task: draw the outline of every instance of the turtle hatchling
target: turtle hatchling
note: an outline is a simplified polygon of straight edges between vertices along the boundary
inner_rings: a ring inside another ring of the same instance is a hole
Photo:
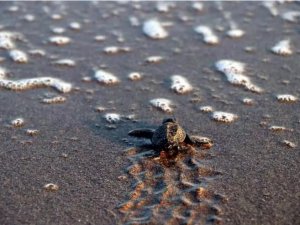
[[[172,150],[176,149],[180,150],[182,146],[183,147],[189,145],[205,148],[210,148],[213,144],[209,138],[197,136],[189,136],[182,127],[178,124],[176,120],[172,118],[168,118],[163,120],[161,125],[156,129],[147,129],[149,128],[136,129],[129,132],[128,135],[140,138],[145,138],[150,139],[152,144],[154,148],[164,150]]]

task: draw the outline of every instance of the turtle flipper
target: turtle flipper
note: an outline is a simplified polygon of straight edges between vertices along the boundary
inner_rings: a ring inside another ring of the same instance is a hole
[[[207,149],[211,148],[213,146],[213,142],[210,138],[199,136],[192,136],[186,135],[185,143],[197,146],[198,147],[204,148]]]
[[[146,138],[151,139],[154,133],[154,130],[152,129],[143,128],[141,129],[136,129],[129,132],[128,135],[131,136],[139,138]]]

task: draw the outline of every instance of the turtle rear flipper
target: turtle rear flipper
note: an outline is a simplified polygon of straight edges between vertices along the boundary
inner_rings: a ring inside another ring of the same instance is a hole
[[[141,128],[143,129],[136,129],[129,132],[128,135],[131,136],[139,138],[146,138],[151,139],[154,133],[154,130],[152,129],[147,129]]]
[[[195,146],[207,149],[211,148],[213,146],[213,142],[210,138],[199,136],[190,136],[186,135],[185,143],[195,145]]]

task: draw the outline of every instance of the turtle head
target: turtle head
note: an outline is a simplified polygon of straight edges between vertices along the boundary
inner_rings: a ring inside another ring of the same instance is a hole
[[[163,124],[170,122],[175,123],[176,121],[176,119],[174,118],[165,118],[162,123]]]

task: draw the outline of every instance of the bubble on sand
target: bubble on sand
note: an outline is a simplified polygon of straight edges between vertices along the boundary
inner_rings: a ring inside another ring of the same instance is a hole
[[[32,14],[26,14],[24,17],[24,18],[26,21],[31,22],[35,20],[35,16]]]
[[[28,90],[29,89],[41,87],[52,87],[56,89],[61,92],[65,93],[70,92],[72,88],[71,84],[56,78],[48,77],[36,77],[38,78],[34,78],[22,79],[18,80],[0,79],[0,87],[16,91]]]
[[[4,79],[7,75],[7,70],[5,68],[1,67],[0,68],[0,79]]]
[[[145,21],[143,25],[143,30],[144,34],[153,39],[163,39],[167,37],[168,37],[168,32],[164,29],[162,25],[158,20],[154,19],[150,19],[150,20]]]
[[[60,20],[64,17],[62,15],[58,14],[52,14],[51,17],[53,20]]]
[[[136,81],[141,80],[143,76],[142,75],[141,73],[137,72],[132,72],[128,74],[128,79],[130,79],[132,81]]]
[[[51,183],[47,183],[49,184],[44,185],[44,188],[45,190],[50,192],[54,192],[58,191],[59,187],[57,184]]]
[[[33,50],[29,50],[28,53],[32,55],[41,56],[45,56],[46,54],[47,53],[43,50],[41,49],[31,49]]]
[[[200,12],[203,11],[203,3],[199,2],[193,2],[192,4],[192,8]]]
[[[104,115],[104,119],[105,118],[107,122],[112,123],[116,123],[120,121],[121,117],[119,114],[115,113],[108,113]]]
[[[172,83],[171,85],[171,89],[177,93],[180,94],[184,94],[192,91],[193,89],[192,85],[190,84],[186,78],[180,75],[173,75],[171,78]]]
[[[161,56],[150,56],[148,57],[147,57],[145,61],[148,63],[160,63],[164,58]]]
[[[27,129],[26,132],[26,134],[30,136],[34,136],[38,134],[39,132],[39,130],[35,129]]]
[[[292,55],[293,53],[292,48],[291,50],[290,40],[286,39],[288,40],[283,40],[278,42],[275,46],[271,48],[271,51],[276,54],[279,55],[285,56]]]
[[[254,104],[254,100],[250,98],[243,98],[242,100],[243,104],[248,105],[253,105]]]
[[[78,22],[71,22],[69,25],[70,28],[74,30],[80,30],[81,28],[81,24]]]
[[[109,85],[113,85],[119,83],[120,81],[115,75],[109,72],[102,70],[97,70],[95,73],[94,78],[99,82],[102,84]]]
[[[140,24],[140,22],[138,18],[133,16],[131,16],[129,17],[129,21],[132,27],[133,26],[139,26]]]
[[[41,102],[47,104],[53,104],[64,103],[66,101],[66,97],[60,96],[54,96],[56,97],[48,98],[43,98]]]
[[[54,27],[50,29],[52,30],[51,31],[55,34],[62,34],[66,31],[65,28],[61,27]]]
[[[22,127],[25,123],[24,119],[22,118],[17,118],[11,121],[11,125],[14,127]]]
[[[20,63],[27,63],[28,61],[28,57],[26,53],[20,50],[15,49],[10,51],[9,50],[9,55],[11,59],[15,62]]]
[[[288,147],[291,148],[296,148],[297,146],[295,143],[287,140],[283,140],[282,143]]]
[[[96,35],[94,38],[94,40],[98,42],[102,42],[102,41],[106,40],[106,36],[102,35]]]
[[[110,46],[106,47],[102,50],[107,54],[115,54],[123,52],[130,52],[131,50],[131,48],[129,47],[123,47],[113,46]]]
[[[16,38],[16,34],[8,31],[0,31],[0,50],[1,48],[7,50],[12,49],[16,46],[15,45],[13,40]]]
[[[215,63],[215,66],[217,70],[225,74],[227,78],[228,81],[232,84],[244,87],[247,90],[257,93],[261,93],[263,90],[259,87],[255,85],[251,82],[250,78],[245,75],[244,73],[246,64],[237,61],[224,59],[226,60],[220,60]]]
[[[74,60],[70,59],[60,59],[53,62],[54,65],[64,66],[73,67],[77,64],[76,63]]]
[[[279,131],[287,131],[287,130],[291,131],[291,129],[287,129],[286,127],[282,126],[278,126],[272,125],[274,126],[270,126],[269,129],[269,130],[278,132]]]
[[[68,37],[64,36],[53,36],[49,38],[49,42],[52,44],[60,46],[66,45],[70,43],[71,41],[72,40]]]
[[[203,35],[203,41],[208,44],[213,45],[215,45],[219,43],[219,39],[214,33],[210,27],[202,25],[195,27],[194,30],[196,32],[202,35]]]
[[[228,37],[233,38],[239,38],[243,36],[244,36],[245,32],[243,30],[239,29],[232,29],[228,31],[226,32],[228,33],[226,33]]]
[[[289,11],[282,13],[281,17],[285,20],[289,22],[291,22],[295,23],[299,21],[300,15],[300,11]]]
[[[292,103],[297,101],[299,99],[295,96],[290,94],[278,94],[280,95],[276,95],[276,97],[279,102],[286,103]]]
[[[277,16],[278,14],[278,9],[276,7],[277,2],[275,1],[265,1],[262,3],[265,8],[267,8],[272,16]]]
[[[235,114],[226,112],[219,111],[217,111],[212,113],[212,118],[216,121],[220,122],[229,123],[233,122],[239,117]]]
[[[201,112],[206,112],[204,113],[213,112],[214,108],[213,110],[213,107],[209,106],[202,106],[199,108]]]
[[[150,100],[150,104],[156,108],[160,109],[162,111],[168,113],[172,113],[174,111],[173,107],[174,105],[172,101],[168,99],[162,98],[158,98]]]
[[[175,7],[176,6],[175,3],[171,2],[158,2],[156,5],[156,10],[159,12],[166,13],[170,11],[170,9]]]

